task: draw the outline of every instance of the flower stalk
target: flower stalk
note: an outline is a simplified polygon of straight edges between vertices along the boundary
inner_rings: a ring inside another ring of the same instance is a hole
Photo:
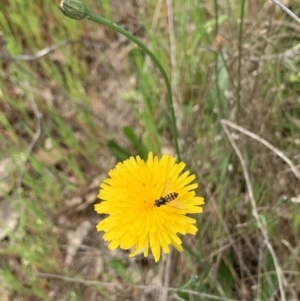
[[[174,138],[174,146],[178,162],[181,161],[178,139],[178,131],[176,123],[176,119],[173,100],[172,96],[172,92],[170,82],[166,72],[159,61],[156,57],[140,40],[130,33],[121,27],[114,23],[94,13],[87,8],[81,1],[77,0],[62,0],[60,4],[60,8],[63,14],[73,19],[80,20],[84,18],[88,19],[95,22],[102,24],[113,30],[118,32],[126,37],[137,45],[152,59],[154,63],[160,71],[164,80],[167,89],[168,95],[167,102],[168,106],[171,116],[171,125]]]

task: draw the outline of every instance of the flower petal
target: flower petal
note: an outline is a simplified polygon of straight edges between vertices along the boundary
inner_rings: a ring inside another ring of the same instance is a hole
[[[183,251],[181,239],[177,235],[193,234],[197,233],[196,221],[192,218],[185,215],[189,213],[201,213],[204,199],[195,195],[195,190],[199,184],[193,183],[195,176],[188,171],[182,172],[186,165],[182,162],[176,163],[175,157],[164,155],[160,160],[150,152],[146,162],[139,157],[131,157],[123,162],[118,164],[109,173],[109,177],[101,183],[98,197],[103,201],[95,205],[95,211],[100,214],[107,214],[108,216],[98,223],[96,227],[98,231],[104,231],[103,239],[109,242],[109,249],[114,250],[119,247],[124,250],[133,249],[129,256],[134,257],[142,251],[146,258],[149,254],[149,246],[156,262],[160,260],[161,250],[165,253],[169,253],[169,246],[173,245],[179,252]]]

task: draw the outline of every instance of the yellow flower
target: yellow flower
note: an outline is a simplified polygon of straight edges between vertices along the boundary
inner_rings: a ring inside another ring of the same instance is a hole
[[[160,160],[150,152],[146,162],[139,157],[131,157],[127,160],[118,164],[109,173],[109,177],[100,186],[99,198],[101,202],[95,205],[95,211],[100,214],[108,214],[109,216],[102,220],[96,227],[98,231],[104,231],[104,240],[110,242],[109,249],[114,250],[119,247],[126,250],[135,247],[130,257],[134,256],[143,249],[144,256],[148,257],[149,244],[155,260],[159,261],[162,247],[163,253],[169,253],[169,244],[173,245],[178,251],[182,251],[181,241],[177,234],[195,234],[197,230],[194,219],[185,215],[189,213],[201,213],[204,198],[195,196],[194,190],[199,186],[195,183],[190,183],[196,178],[188,171],[182,172],[185,166],[184,162],[176,163],[176,158],[164,155]]]

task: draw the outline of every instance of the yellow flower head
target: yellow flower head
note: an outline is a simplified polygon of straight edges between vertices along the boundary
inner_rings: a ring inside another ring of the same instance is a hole
[[[113,250],[119,247],[126,250],[135,247],[130,257],[134,256],[143,249],[144,257],[148,257],[149,244],[156,262],[160,260],[161,247],[164,253],[169,253],[169,245],[172,244],[179,252],[183,251],[178,234],[196,234],[195,220],[187,216],[188,213],[201,213],[204,198],[195,196],[194,190],[199,186],[195,183],[190,183],[196,178],[188,171],[181,173],[186,165],[182,162],[176,163],[176,158],[164,155],[160,160],[150,152],[146,162],[139,157],[131,157],[127,160],[118,164],[109,173],[109,177],[100,186],[99,197],[102,201],[94,206],[97,213],[110,215],[98,223],[97,231],[104,231],[104,240],[110,242],[109,249]]]

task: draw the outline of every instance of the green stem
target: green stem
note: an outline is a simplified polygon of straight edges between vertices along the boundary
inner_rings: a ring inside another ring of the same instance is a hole
[[[160,71],[162,75],[165,82],[168,94],[167,102],[169,110],[171,114],[171,125],[174,138],[174,146],[178,161],[181,161],[181,159],[178,141],[178,130],[176,124],[176,119],[173,100],[171,87],[169,79],[164,69],[159,61],[153,53],[138,39],[130,33],[121,27],[114,23],[98,15],[87,9],[85,5],[77,0],[63,0],[60,5],[60,7],[64,14],[72,18],[74,18],[70,13],[77,13],[75,19],[79,19],[86,18],[90,20],[104,25],[120,33],[139,46],[146,54],[150,56],[153,61]]]

